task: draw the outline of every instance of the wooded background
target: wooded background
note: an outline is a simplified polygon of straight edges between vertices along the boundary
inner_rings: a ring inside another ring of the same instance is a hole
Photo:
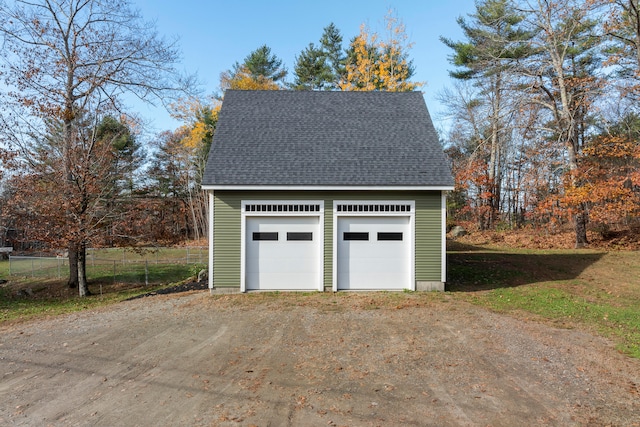
[[[204,239],[207,227],[207,202],[199,186],[225,90],[366,90],[419,91],[425,82],[415,82],[410,42],[401,19],[389,11],[379,32],[362,25],[359,35],[346,42],[334,24],[327,24],[317,42],[311,42],[297,57],[291,73],[267,45],[260,46],[220,75],[220,94],[199,96],[195,78],[178,72],[180,57],[175,41],[160,37],[127,0],[0,2],[1,35],[4,47],[0,56],[0,161],[0,244],[22,249],[65,248],[80,272],[70,273],[70,284],[81,288],[87,247],[162,244]],[[484,230],[544,229],[553,232],[572,227],[577,248],[588,244],[588,230],[605,235],[620,230],[638,230],[640,202],[640,111],[640,13],[638,0],[594,0],[536,1],[487,0],[476,2],[476,12],[451,23],[463,29],[463,40],[440,39],[450,50],[451,85],[440,96],[447,109],[447,130],[440,136],[457,183],[448,200],[449,223]],[[166,105],[183,126],[143,139],[144,126],[135,111],[127,111],[121,102],[126,94]]]

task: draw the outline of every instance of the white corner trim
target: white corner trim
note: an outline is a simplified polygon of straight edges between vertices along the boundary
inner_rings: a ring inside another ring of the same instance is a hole
[[[213,190],[208,192],[209,212],[209,223],[208,236],[209,242],[208,265],[208,287],[211,291],[214,287],[214,252],[215,248],[214,239],[214,194]]]
[[[441,193],[441,220],[442,224],[441,241],[441,279],[442,283],[446,283],[447,273],[447,265],[446,242],[446,221],[447,207],[446,202],[447,198],[447,194],[444,190]]]

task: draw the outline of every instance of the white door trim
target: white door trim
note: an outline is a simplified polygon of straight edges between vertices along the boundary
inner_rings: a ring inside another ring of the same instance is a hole
[[[320,200],[242,200],[241,205],[241,273],[240,292],[246,292],[246,233],[247,217],[290,217],[301,216],[308,217],[310,216],[318,218],[319,229],[317,242],[319,255],[318,266],[319,273],[317,291],[324,291],[324,201]]]
[[[332,290],[337,293],[338,289],[337,277],[338,273],[338,218],[341,217],[365,216],[372,217],[378,216],[383,217],[396,216],[409,217],[409,243],[410,262],[409,281],[404,288],[415,292],[415,200],[334,200],[333,207],[333,246],[332,263],[333,267],[332,276]]]

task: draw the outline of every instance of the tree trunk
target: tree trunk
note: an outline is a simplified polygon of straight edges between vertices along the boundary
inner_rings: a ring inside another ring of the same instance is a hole
[[[83,244],[81,244],[77,253],[78,286],[79,292],[79,296],[83,297],[87,296],[91,294],[88,288],[86,273],[86,246]]]
[[[574,215],[576,240],[575,247],[578,248],[583,248],[588,244],[587,235],[587,229],[588,217],[586,203],[580,203],[578,207],[578,212]],[[581,183],[577,180],[576,173],[578,169],[577,150],[578,147],[577,140],[574,136],[567,145],[568,162],[570,167],[571,179],[571,185],[575,188],[581,187]]]
[[[195,208],[195,203],[194,199],[192,195],[192,190],[193,189],[189,188],[188,193],[188,202],[191,215],[193,223],[193,237],[196,241],[200,239],[200,229],[199,222],[196,215]]]
[[[79,281],[78,280],[78,265],[77,261],[78,257],[77,250],[77,246],[74,244],[69,244],[68,249],[69,271],[68,287],[72,289],[78,288]]]
[[[498,218],[500,209],[501,185],[501,167],[500,163],[501,149],[501,141],[500,137],[501,127],[501,120],[500,116],[501,110],[501,99],[502,82],[501,73],[497,73],[493,85],[493,94],[491,120],[491,140],[489,170],[489,181],[491,196],[489,201],[490,205],[490,212],[488,220],[488,228],[492,229],[495,228]]]
[[[575,216],[575,229],[576,237],[575,248],[582,248],[586,247],[588,243],[587,236],[587,231],[588,215],[586,207],[584,203],[580,203],[580,210]]]

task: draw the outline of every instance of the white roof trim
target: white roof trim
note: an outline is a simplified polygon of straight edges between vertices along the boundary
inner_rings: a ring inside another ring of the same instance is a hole
[[[425,190],[434,191],[450,191],[454,190],[454,186],[323,186],[311,185],[307,186],[301,185],[202,185],[202,190],[252,190],[256,191],[263,190],[279,190],[283,191],[302,190],[317,191],[315,190],[334,191],[412,191],[410,190],[421,191]]]

